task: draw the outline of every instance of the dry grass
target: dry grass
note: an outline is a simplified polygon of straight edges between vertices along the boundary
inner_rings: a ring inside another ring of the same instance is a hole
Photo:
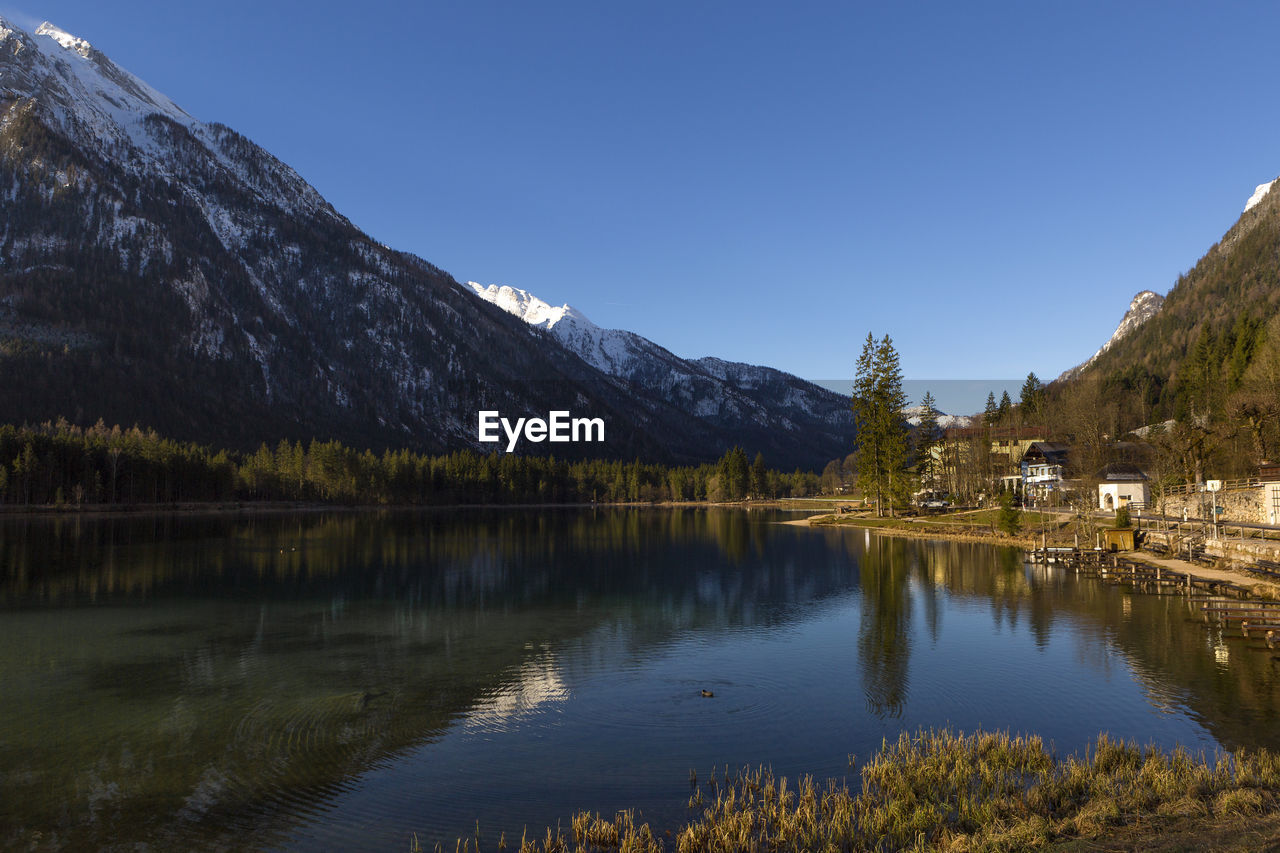
[[[981,732],[968,736],[945,730],[905,734],[888,744],[860,768],[862,786],[858,794],[832,782],[817,784],[808,776],[793,784],[763,768],[711,780],[695,790],[689,804],[697,815],[675,836],[677,853],[724,853],[744,851],[903,851],[1138,850],[1164,838],[1160,849],[1264,849],[1280,839],[1280,757],[1264,750],[1220,755],[1210,760],[1179,748],[1170,753],[1101,736],[1084,754],[1055,759],[1040,738]],[[520,853],[572,853],[599,850],[651,853],[665,849],[647,824],[636,824],[633,812],[622,812],[609,819],[583,812],[572,819],[572,837],[548,830],[543,839],[521,839]]]

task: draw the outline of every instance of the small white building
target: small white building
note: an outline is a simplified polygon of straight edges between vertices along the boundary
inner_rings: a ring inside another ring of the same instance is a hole
[[[1274,525],[1280,524],[1280,465],[1264,462],[1259,468],[1259,478],[1262,490],[1262,519],[1263,523]]]
[[[1103,468],[1098,474],[1098,508],[1107,511],[1115,511],[1123,507],[1138,505],[1143,508],[1150,503],[1150,493],[1147,475],[1137,466],[1130,463],[1111,463]]]

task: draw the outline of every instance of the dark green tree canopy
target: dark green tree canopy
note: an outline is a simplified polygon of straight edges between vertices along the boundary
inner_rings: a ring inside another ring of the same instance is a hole
[[[908,442],[908,426],[901,412],[907,401],[902,385],[900,359],[888,334],[878,341],[869,332],[857,364],[854,382],[853,409],[857,431],[858,483],[865,497],[875,497],[878,513],[887,506],[891,514],[895,507],[905,505],[909,492],[907,469],[909,463]]]

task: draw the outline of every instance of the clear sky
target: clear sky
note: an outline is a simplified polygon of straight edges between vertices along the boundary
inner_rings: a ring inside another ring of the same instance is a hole
[[[907,378],[941,386],[944,380],[1012,379],[1015,391],[1029,370],[1046,380],[1088,357],[1111,334],[1135,292],[1165,292],[1233,223],[1256,185],[1280,175],[1278,4],[1271,2],[875,3],[849,2],[487,2],[133,2],[0,0],[0,13],[30,30],[44,18],[89,41],[202,120],[227,123],[293,166],[352,221],[385,244],[420,255],[464,281],[511,284],[555,304],[568,302],[601,326],[631,329],[688,358],[706,355],[773,366],[813,379],[848,379],[867,331],[894,337]]]

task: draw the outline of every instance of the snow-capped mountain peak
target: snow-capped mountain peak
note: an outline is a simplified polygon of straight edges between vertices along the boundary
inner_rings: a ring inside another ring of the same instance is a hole
[[[558,308],[525,291],[514,287],[466,283],[476,295],[533,326],[541,328],[565,348],[604,373],[641,388],[699,418],[729,423],[794,440],[798,436],[838,435],[852,426],[846,399],[835,393],[775,369],[707,357],[695,360],[682,359],[656,343],[630,331],[601,328],[566,304]]]
[[[127,71],[116,65],[87,41],[46,22],[36,29],[34,36],[28,43],[19,29],[5,25],[0,41],[14,38],[37,49],[49,68],[41,68],[31,59],[33,76],[43,76],[46,86],[52,77],[61,83],[58,100],[65,110],[98,131],[109,130],[116,136],[122,131],[137,139],[128,126],[157,113],[185,126],[196,124],[193,119],[170,99]],[[20,87],[12,87],[25,94]]]
[[[475,282],[467,282],[467,286],[473,289],[477,295],[532,325],[548,329],[554,328],[556,324],[567,318],[572,322],[577,322],[592,328],[600,328],[566,303],[559,307],[553,306],[525,290],[503,285],[492,284],[487,287]]]
[[[18,104],[0,123],[1,132],[8,121],[31,111],[36,121],[56,128],[71,144],[142,178],[181,182],[201,162],[259,200],[293,213],[334,214],[322,197],[287,166],[224,126],[199,122],[161,92],[119,66],[88,42],[46,22],[31,35],[0,17],[0,103]],[[212,198],[203,198],[204,212],[224,243],[240,242],[244,235],[231,224],[232,217]],[[199,180],[207,184],[208,174]]]
[[[1092,357],[1082,364],[1070,369],[1062,374],[1058,379],[1067,379],[1078,375],[1119,341],[1157,314],[1163,305],[1166,298],[1152,291],[1146,290],[1136,294],[1117,328],[1108,341],[1102,345]]]
[[[974,419],[968,416],[946,414],[934,408],[933,410],[938,427],[942,429],[965,428],[972,426]],[[919,426],[922,422],[926,410],[924,405],[918,404],[902,408],[902,414],[909,424],[913,426]]]
[[[567,304],[556,307],[525,290],[504,285],[492,284],[486,287],[475,282],[467,282],[468,286],[482,299],[523,320],[530,325],[546,330],[561,343],[597,369],[614,376],[629,376],[638,354],[652,348],[661,349],[645,339],[626,331],[601,328]],[[666,357],[675,358],[663,350]]]
[[[37,36],[48,36],[65,48],[72,50],[85,58],[89,58],[93,46],[87,41],[64,31],[46,20],[33,32]]]

